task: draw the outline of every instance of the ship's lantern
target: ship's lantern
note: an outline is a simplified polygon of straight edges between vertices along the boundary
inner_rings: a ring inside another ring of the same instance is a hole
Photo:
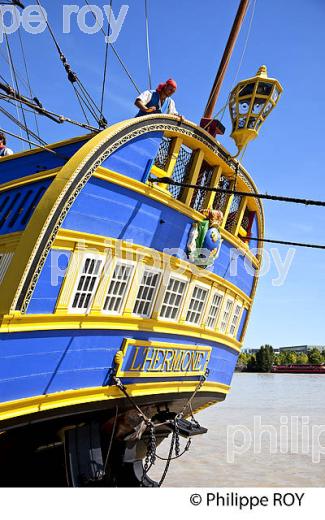
[[[235,141],[238,148],[238,153],[253,139],[257,137],[260,127],[276,105],[283,90],[281,84],[275,79],[267,77],[267,68],[263,65],[259,69],[255,77],[240,81],[230,94],[229,106],[232,123],[232,132],[231,136]]]

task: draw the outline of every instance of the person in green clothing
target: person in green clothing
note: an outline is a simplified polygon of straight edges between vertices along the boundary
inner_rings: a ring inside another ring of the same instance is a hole
[[[190,234],[187,246],[187,252],[190,261],[201,267],[205,268],[210,266],[213,264],[219,253],[222,240],[219,231],[220,226],[223,220],[223,213],[218,210],[209,209],[203,211],[203,215],[207,218],[200,223],[193,224]]]

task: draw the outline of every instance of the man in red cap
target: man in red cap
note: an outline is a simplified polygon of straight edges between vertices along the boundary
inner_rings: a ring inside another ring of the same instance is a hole
[[[164,83],[159,84],[156,90],[147,90],[140,94],[135,100],[135,104],[139,110],[135,117],[144,116],[144,115],[161,113],[178,115],[177,114],[175,103],[171,97],[178,87],[176,83],[173,79],[169,79]]]

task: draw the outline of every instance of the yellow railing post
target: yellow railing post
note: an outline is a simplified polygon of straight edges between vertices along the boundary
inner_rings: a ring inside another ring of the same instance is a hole
[[[223,171],[221,166],[215,166],[213,172],[210,184],[210,187],[215,188],[217,188]],[[203,208],[204,209],[212,208],[217,193],[214,191],[207,191],[206,194],[204,201]]]
[[[197,183],[199,173],[201,169],[202,164],[204,157],[204,151],[200,149],[194,152],[194,157],[193,162],[188,180],[184,180],[186,183],[193,184]],[[185,188],[182,195],[181,200],[186,205],[190,206],[195,189],[196,188]]]
[[[225,227],[230,211],[234,196],[235,195],[231,194],[228,199],[227,203],[225,207],[224,214],[223,222],[222,223],[222,227]],[[233,182],[230,187],[230,189],[233,189]]]
[[[179,152],[183,142],[183,138],[177,137],[172,140],[169,158],[167,164],[166,171],[154,165],[152,166],[151,171],[152,174],[159,178],[166,177],[171,177],[178,158]],[[168,184],[157,184],[156,187],[165,191],[168,191]]]
[[[174,139],[173,140],[171,146],[170,155],[166,172],[166,177],[171,177],[178,158],[179,153],[181,146],[183,142],[183,138],[178,137]]]
[[[236,226],[234,230],[234,235],[237,236],[238,236],[242,221],[247,205],[247,197],[243,197],[240,204],[238,211],[238,217]]]

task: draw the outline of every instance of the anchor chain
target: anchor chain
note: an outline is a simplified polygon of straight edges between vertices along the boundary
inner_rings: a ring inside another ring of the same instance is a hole
[[[154,431],[154,426],[152,422],[150,420],[150,424],[148,425],[149,431],[149,442],[147,447],[147,451],[145,459],[145,462],[143,470],[144,472],[142,480],[143,481],[150,468],[155,464],[156,458],[156,451],[157,447],[156,443],[156,439]]]
[[[184,416],[185,412],[188,407],[192,410],[191,404],[193,400],[197,393],[201,388],[206,381],[208,377],[209,373],[209,369],[207,368],[204,374],[200,376],[200,379],[198,384],[192,395],[187,402],[183,407],[183,408],[179,414],[177,414],[176,418],[181,418]]]
[[[171,461],[181,457],[186,451],[188,451],[191,444],[191,439],[189,439],[182,453],[180,447],[180,436],[178,424],[178,420],[183,417],[187,408],[190,408],[192,420],[198,425],[199,425],[198,421],[193,417],[192,402],[195,396],[207,379],[210,370],[206,369],[204,375],[201,375],[200,379],[192,395],[185,404],[180,412],[175,416],[173,421],[168,420],[159,425],[173,423],[173,430],[170,448],[168,456],[166,459],[158,456],[156,452],[157,448],[155,432],[155,427],[150,418],[147,417],[129,393],[119,378],[114,375],[112,379],[117,387],[120,389],[131,404],[137,411],[145,423],[146,423],[149,435],[149,440],[143,468],[142,484],[148,472],[155,463],[157,458],[166,461],[166,465],[162,476],[157,486],[160,487],[164,481],[167,475]],[[173,457],[173,451],[175,451],[175,457]]]

